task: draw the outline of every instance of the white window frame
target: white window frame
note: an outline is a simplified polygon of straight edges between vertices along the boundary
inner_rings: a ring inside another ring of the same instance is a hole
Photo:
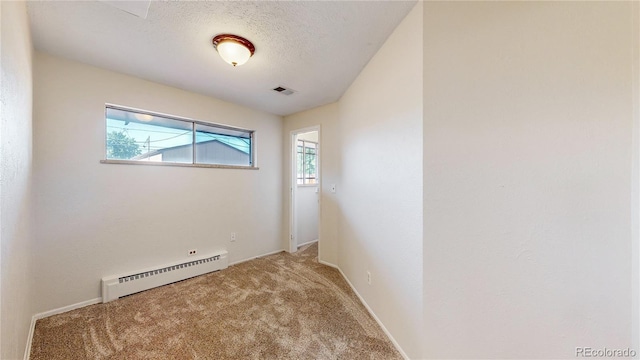
[[[311,186],[318,186],[318,158],[319,146],[318,142],[307,140],[297,139],[296,144],[296,166],[298,165],[297,162],[298,150],[297,152],[298,143],[301,142],[303,143],[302,148],[303,146],[302,153],[303,157],[302,162],[303,170],[302,171],[303,179],[302,177],[303,183],[301,184],[297,181],[301,179],[297,175],[297,166],[296,169],[296,184],[298,187]],[[304,167],[306,163],[305,158],[307,154],[305,148],[306,148],[305,144],[307,143],[314,144],[315,146],[315,178],[314,176],[315,183],[305,183],[306,178],[305,169]]]
[[[99,163],[108,164],[140,165],[163,166],[186,167],[211,168],[237,169],[260,170],[257,165],[256,146],[256,131],[227,125],[197,120],[189,118],[161,113],[124,106],[106,103],[105,106],[104,126],[105,132],[103,137],[104,149],[104,158]],[[172,120],[190,123],[193,133],[192,145],[193,149],[192,163],[164,162],[146,161],[111,159],[107,159],[107,109],[114,109],[138,114],[162,117]],[[196,130],[196,125],[200,125],[243,132],[250,134],[250,152],[249,156],[250,162],[249,166],[241,165],[209,164],[196,162],[196,148],[195,144]]]

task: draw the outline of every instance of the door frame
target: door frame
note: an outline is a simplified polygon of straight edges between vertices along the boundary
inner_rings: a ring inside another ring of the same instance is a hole
[[[296,139],[298,134],[306,133],[316,131],[318,132],[318,145],[319,151],[316,152],[316,163],[318,182],[317,181],[318,191],[318,241],[319,247],[322,238],[321,229],[321,212],[322,192],[321,155],[323,147],[321,143],[321,125],[312,126],[297,129],[290,131],[289,142],[290,156],[289,195],[289,241],[288,252],[293,253],[297,252],[297,242],[298,234],[297,229],[296,204],[297,182],[297,143]]]

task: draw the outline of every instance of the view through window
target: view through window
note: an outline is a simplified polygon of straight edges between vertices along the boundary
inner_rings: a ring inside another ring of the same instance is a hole
[[[297,184],[300,185],[317,184],[317,150],[318,146],[315,142],[304,140],[297,140]]]
[[[253,131],[240,129],[224,126],[174,118],[136,111],[113,106],[106,106],[106,159],[145,162],[157,162],[202,165],[222,165],[252,167],[254,150]]]

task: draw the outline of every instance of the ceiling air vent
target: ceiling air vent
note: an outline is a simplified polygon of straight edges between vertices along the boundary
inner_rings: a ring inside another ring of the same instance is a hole
[[[291,89],[288,89],[281,86],[279,86],[273,89],[273,90],[282,94],[286,95],[290,95],[294,93],[295,91]]]

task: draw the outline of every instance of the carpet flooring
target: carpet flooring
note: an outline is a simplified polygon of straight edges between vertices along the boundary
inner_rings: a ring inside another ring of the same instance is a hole
[[[281,253],[241,263],[219,271],[125,297],[109,303],[93,305],[43,319],[37,321],[31,349],[31,360],[116,359],[379,359],[389,360],[402,358],[337,270],[317,262],[317,243],[302,248],[295,254]]]

